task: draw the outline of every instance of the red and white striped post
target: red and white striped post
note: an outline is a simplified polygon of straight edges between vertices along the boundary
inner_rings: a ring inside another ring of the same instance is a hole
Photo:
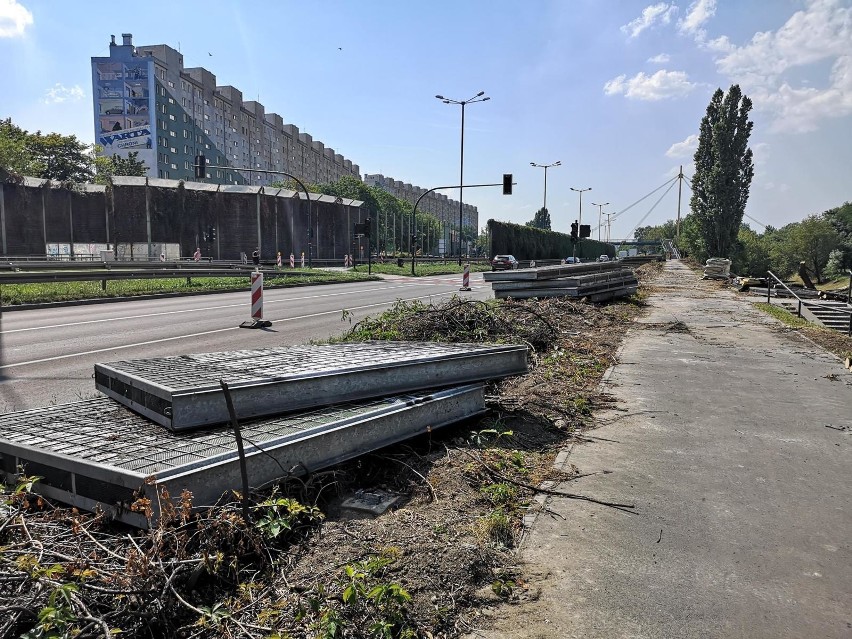
[[[278,268],[281,268],[282,266],[282,254],[279,252],[278,251],[276,264]]]
[[[465,262],[463,273],[462,287],[458,290],[463,291],[472,291],[469,285],[470,277],[470,264]]]
[[[251,274],[251,320],[263,320],[263,273],[257,271]]]
[[[305,268],[305,255],[303,251],[301,254],[301,268]]]
[[[240,328],[259,328],[271,326],[271,322],[263,320],[263,273],[258,270],[251,273],[251,316],[249,320],[240,324]]]
[[[295,257],[293,253],[291,253],[289,258],[290,268],[295,268]]]

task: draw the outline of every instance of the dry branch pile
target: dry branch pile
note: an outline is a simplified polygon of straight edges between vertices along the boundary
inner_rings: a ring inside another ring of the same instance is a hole
[[[484,417],[302,479],[290,479],[270,493],[252,495],[252,522],[243,521],[236,495],[226,495],[218,506],[202,512],[193,511],[188,493],[151,531],[138,531],[54,504],[31,493],[26,480],[0,494],[0,637],[93,637],[119,633],[125,637],[456,637],[476,626],[481,607],[525,596],[525,582],[511,555],[523,515],[534,507],[534,487],[546,479],[571,479],[552,468],[556,451],[580,432],[593,406],[607,400],[595,390],[639,304],[630,301],[601,306],[554,298],[545,300],[483,302],[455,299],[437,306],[402,302],[386,313],[355,325],[343,339],[384,339],[527,343],[535,350],[529,375],[493,384],[489,391],[491,410]],[[340,512],[340,500],[358,488],[387,490],[404,496],[399,507],[376,519],[355,519]],[[143,512],[151,505],[141,500],[134,507]]]

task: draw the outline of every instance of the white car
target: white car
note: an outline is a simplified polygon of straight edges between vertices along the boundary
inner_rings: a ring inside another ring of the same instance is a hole
[[[609,261],[609,259],[608,255],[604,255],[606,254],[602,255],[598,258],[599,263],[600,262],[605,262]]]

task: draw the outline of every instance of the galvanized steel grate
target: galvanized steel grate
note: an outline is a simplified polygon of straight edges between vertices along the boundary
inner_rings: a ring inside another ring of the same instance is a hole
[[[146,482],[167,487],[174,497],[185,488],[193,493],[196,506],[213,504],[223,492],[239,487],[238,455],[234,435],[228,426],[179,433],[170,432],[106,398],[100,398],[0,416],[0,472],[11,478],[21,465],[27,473],[43,476],[36,488],[46,495],[86,509],[105,507],[127,522],[143,526],[138,516],[126,511],[138,490],[150,492]],[[312,471],[481,413],[485,410],[483,386],[470,385],[438,391],[417,393],[332,407],[282,417],[258,419],[241,423],[250,480],[255,487],[284,476]]]
[[[229,384],[239,415],[255,417],[434,387],[462,384],[527,372],[525,345],[446,344],[427,342],[364,342],[354,343],[298,346],[200,354],[141,360],[129,360],[95,365],[96,388],[169,429],[180,430],[227,422],[228,415],[218,381],[223,379]]]

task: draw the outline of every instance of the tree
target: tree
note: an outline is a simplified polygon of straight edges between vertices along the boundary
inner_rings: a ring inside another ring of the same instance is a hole
[[[733,272],[742,275],[764,276],[770,268],[770,252],[765,236],[761,235],[750,229],[747,225],[743,225],[740,229],[737,240],[737,249],[734,255],[732,267]]]
[[[634,232],[634,239],[642,241],[647,241],[667,239],[673,239],[676,235],[676,221],[669,220],[661,225],[657,226],[638,227]]]
[[[94,161],[95,175],[94,182],[100,184],[108,184],[113,176],[144,176],[147,171],[147,167],[144,161],[138,160],[138,152],[129,152],[127,159],[115,154],[108,156],[99,156],[100,147],[96,145]]]
[[[547,230],[551,230],[551,221],[549,212],[546,208],[542,207],[535,214],[533,220],[526,223],[526,226]]]
[[[814,275],[818,283],[822,283],[822,275],[831,253],[838,245],[840,241],[839,235],[830,222],[820,215],[811,215],[795,226],[790,235],[791,249]]]
[[[42,134],[40,130],[33,134],[15,125],[8,119],[0,121],[0,167],[12,173],[59,181],[83,182],[90,181],[93,177],[94,160],[90,152],[90,146],[78,140],[76,136],[64,136],[58,133]]]
[[[754,124],[747,118],[752,106],[751,100],[741,92],[739,85],[732,85],[726,95],[721,88],[714,93],[700,124],[698,147],[694,157],[695,171],[692,183],[691,209],[708,256],[715,257],[730,257],[733,252],[745,209],[754,172],[752,151],[747,144]]]

